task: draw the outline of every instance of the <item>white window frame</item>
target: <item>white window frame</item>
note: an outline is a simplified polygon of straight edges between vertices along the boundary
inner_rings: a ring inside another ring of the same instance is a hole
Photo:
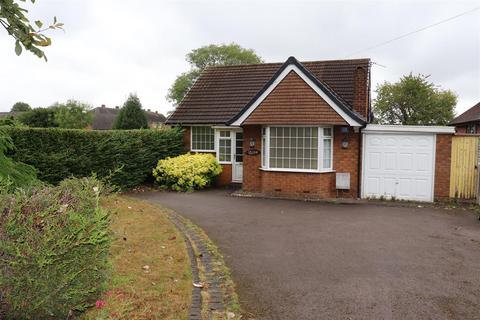
[[[233,164],[234,160],[235,152],[235,136],[236,132],[242,132],[244,131],[240,128],[236,127],[223,127],[217,126],[219,127],[213,127],[215,130],[215,149],[214,151],[216,155],[217,161],[221,164]],[[231,161],[220,161],[220,157],[219,156],[220,154],[219,149],[220,131],[230,131],[231,147]]]
[[[276,125],[272,126],[264,126],[261,131],[262,137],[262,141],[261,170],[268,171],[291,172],[321,173],[330,172],[334,172],[333,168],[334,130],[333,126],[320,126],[298,125]],[[318,128],[318,132],[317,169],[306,169],[284,168],[270,168],[270,127],[314,127]],[[324,137],[323,130],[325,128],[331,128],[331,145],[330,156],[331,160],[329,168],[323,168],[323,141]],[[265,129],[265,137],[263,133]],[[266,152],[264,157],[263,152]],[[262,144],[265,143],[265,146]]]
[[[190,151],[195,152],[200,152],[211,153],[216,152],[216,141],[215,137],[216,135],[216,131],[212,126],[204,125],[198,125],[194,126],[191,126],[190,129]],[[193,128],[196,127],[210,127],[213,131],[214,129],[214,144],[213,149],[194,149],[193,146]]]
[[[233,145],[234,141],[233,136],[235,131],[234,131],[227,129],[215,129],[215,149],[217,161],[221,164],[232,164],[234,154],[233,149]],[[226,140],[230,140],[230,161],[221,161],[220,158],[220,141],[221,139]],[[230,136],[231,137],[221,137],[220,134],[221,131],[225,131],[229,132]]]

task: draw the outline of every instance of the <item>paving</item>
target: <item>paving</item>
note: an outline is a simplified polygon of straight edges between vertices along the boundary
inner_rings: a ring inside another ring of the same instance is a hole
[[[219,314],[223,314],[224,308],[224,301],[228,303],[221,287],[224,283],[225,277],[222,270],[215,269],[212,265],[220,263],[217,259],[213,258],[211,253],[205,240],[195,229],[185,223],[184,219],[175,212],[169,212],[169,218],[175,225],[182,235],[184,239],[191,264],[192,276],[192,296],[188,319],[191,320],[200,320],[203,318],[213,318],[213,312]],[[208,297],[208,301],[206,303],[202,296],[202,289]],[[193,284],[198,284],[202,286],[193,286]],[[201,282],[205,279],[205,283]]]
[[[431,208],[388,207],[368,204],[345,205],[287,200],[232,197],[226,190],[210,190],[193,193],[153,192],[140,193],[136,196],[170,208],[202,227],[224,254],[226,263],[230,267],[246,318],[265,319],[442,319],[480,319],[480,223],[473,213]]]

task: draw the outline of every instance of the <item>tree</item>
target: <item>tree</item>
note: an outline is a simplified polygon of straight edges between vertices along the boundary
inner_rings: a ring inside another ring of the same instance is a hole
[[[47,59],[44,53],[40,48],[52,45],[51,44],[51,39],[45,35],[45,31],[52,29],[63,29],[63,23],[58,23],[55,16],[52,24],[42,29],[43,24],[40,20],[35,21],[35,28],[30,22],[27,16],[25,15],[28,11],[20,6],[16,0],[0,0],[0,25],[4,27],[10,36],[12,36],[15,40],[15,51],[18,56],[22,53],[22,47],[31,52],[40,58]],[[34,4],[36,0],[29,0]],[[19,0],[25,2],[28,0]]]
[[[134,94],[130,94],[128,98],[122,107],[114,122],[113,129],[123,129],[127,130],[132,129],[137,129],[148,128],[148,122],[145,113],[142,109],[141,103],[138,97]]]
[[[231,43],[232,44],[212,45],[204,46],[193,50],[185,56],[191,67],[190,71],[182,73],[177,78],[169,90],[166,98],[175,105],[178,105],[206,67],[211,66],[233,65],[263,63],[262,59],[256,54],[254,50],[243,48],[237,44]]]
[[[30,127],[41,127],[45,128],[50,127],[57,127],[57,123],[55,121],[55,110],[52,108],[36,108],[29,111],[23,113],[19,115],[18,120],[23,124]]]
[[[32,109],[28,103],[22,102],[16,102],[12,107],[10,111],[13,112],[23,112],[28,111]]]
[[[454,108],[457,102],[457,97],[451,90],[442,90],[433,83],[428,81],[429,76],[409,74],[401,78],[399,82],[393,83],[386,82],[376,87],[377,97],[374,102],[374,106],[373,110],[376,123],[387,124],[420,125],[446,125],[454,118]]]
[[[93,117],[90,111],[93,108],[88,104],[73,100],[69,100],[64,104],[60,104],[58,103],[52,106],[54,110],[54,115],[55,123],[61,128],[77,129],[81,129],[85,128],[92,123]]]

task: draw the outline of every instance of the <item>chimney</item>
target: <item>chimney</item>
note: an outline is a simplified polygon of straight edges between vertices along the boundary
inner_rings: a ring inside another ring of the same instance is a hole
[[[368,119],[369,113],[369,70],[362,67],[357,67],[355,71],[354,78],[354,99],[353,106],[354,110],[366,119]]]
[[[158,114],[158,111],[156,109],[155,113]]]
[[[147,109],[148,112],[151,112],[151,109]]]
[[[102,103],[101,108],[105,108],[105,104],[103,104]]]
[[[115,109],[119,109],[119,106],[115,106]]]

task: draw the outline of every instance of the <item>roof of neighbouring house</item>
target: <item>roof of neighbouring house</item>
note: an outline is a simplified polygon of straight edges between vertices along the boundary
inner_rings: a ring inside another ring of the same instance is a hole
[[[24,112],[17,112],[13,111],[15,112],[9,111],[11,112],[0,112],[0,118],[2,117],[13,116],[17,116],[22,113]]]
[[[480,102],[475,105],[463,113],[458,116],[450,122],[450,125],[454,125],[459,124],[466,123],[474,121],[480,121]]]
[[[278,73],[278,71],[289,63],[296,63],[310,75],[337,101],[355,116],[359,116],[353,111],[355,70],[360,67],[369,70],[370,59],[335,60],[299,62],[291,56],[285,63],[270,63],[246,65],[220,66],[206,68],[171,116],[167,119],[167,123],[174,124],[226,124],[238,116]]]
[[[108,130],[112,129],[113,123],[120,110],[118,107],[114,108],[110,108],[103,106],[92,109],[93,117],[92,130]],[[149,122],[164,123],[166,119],[164,115],[160,113],[154,112],[148,110],[144,111],[146,115]]]

